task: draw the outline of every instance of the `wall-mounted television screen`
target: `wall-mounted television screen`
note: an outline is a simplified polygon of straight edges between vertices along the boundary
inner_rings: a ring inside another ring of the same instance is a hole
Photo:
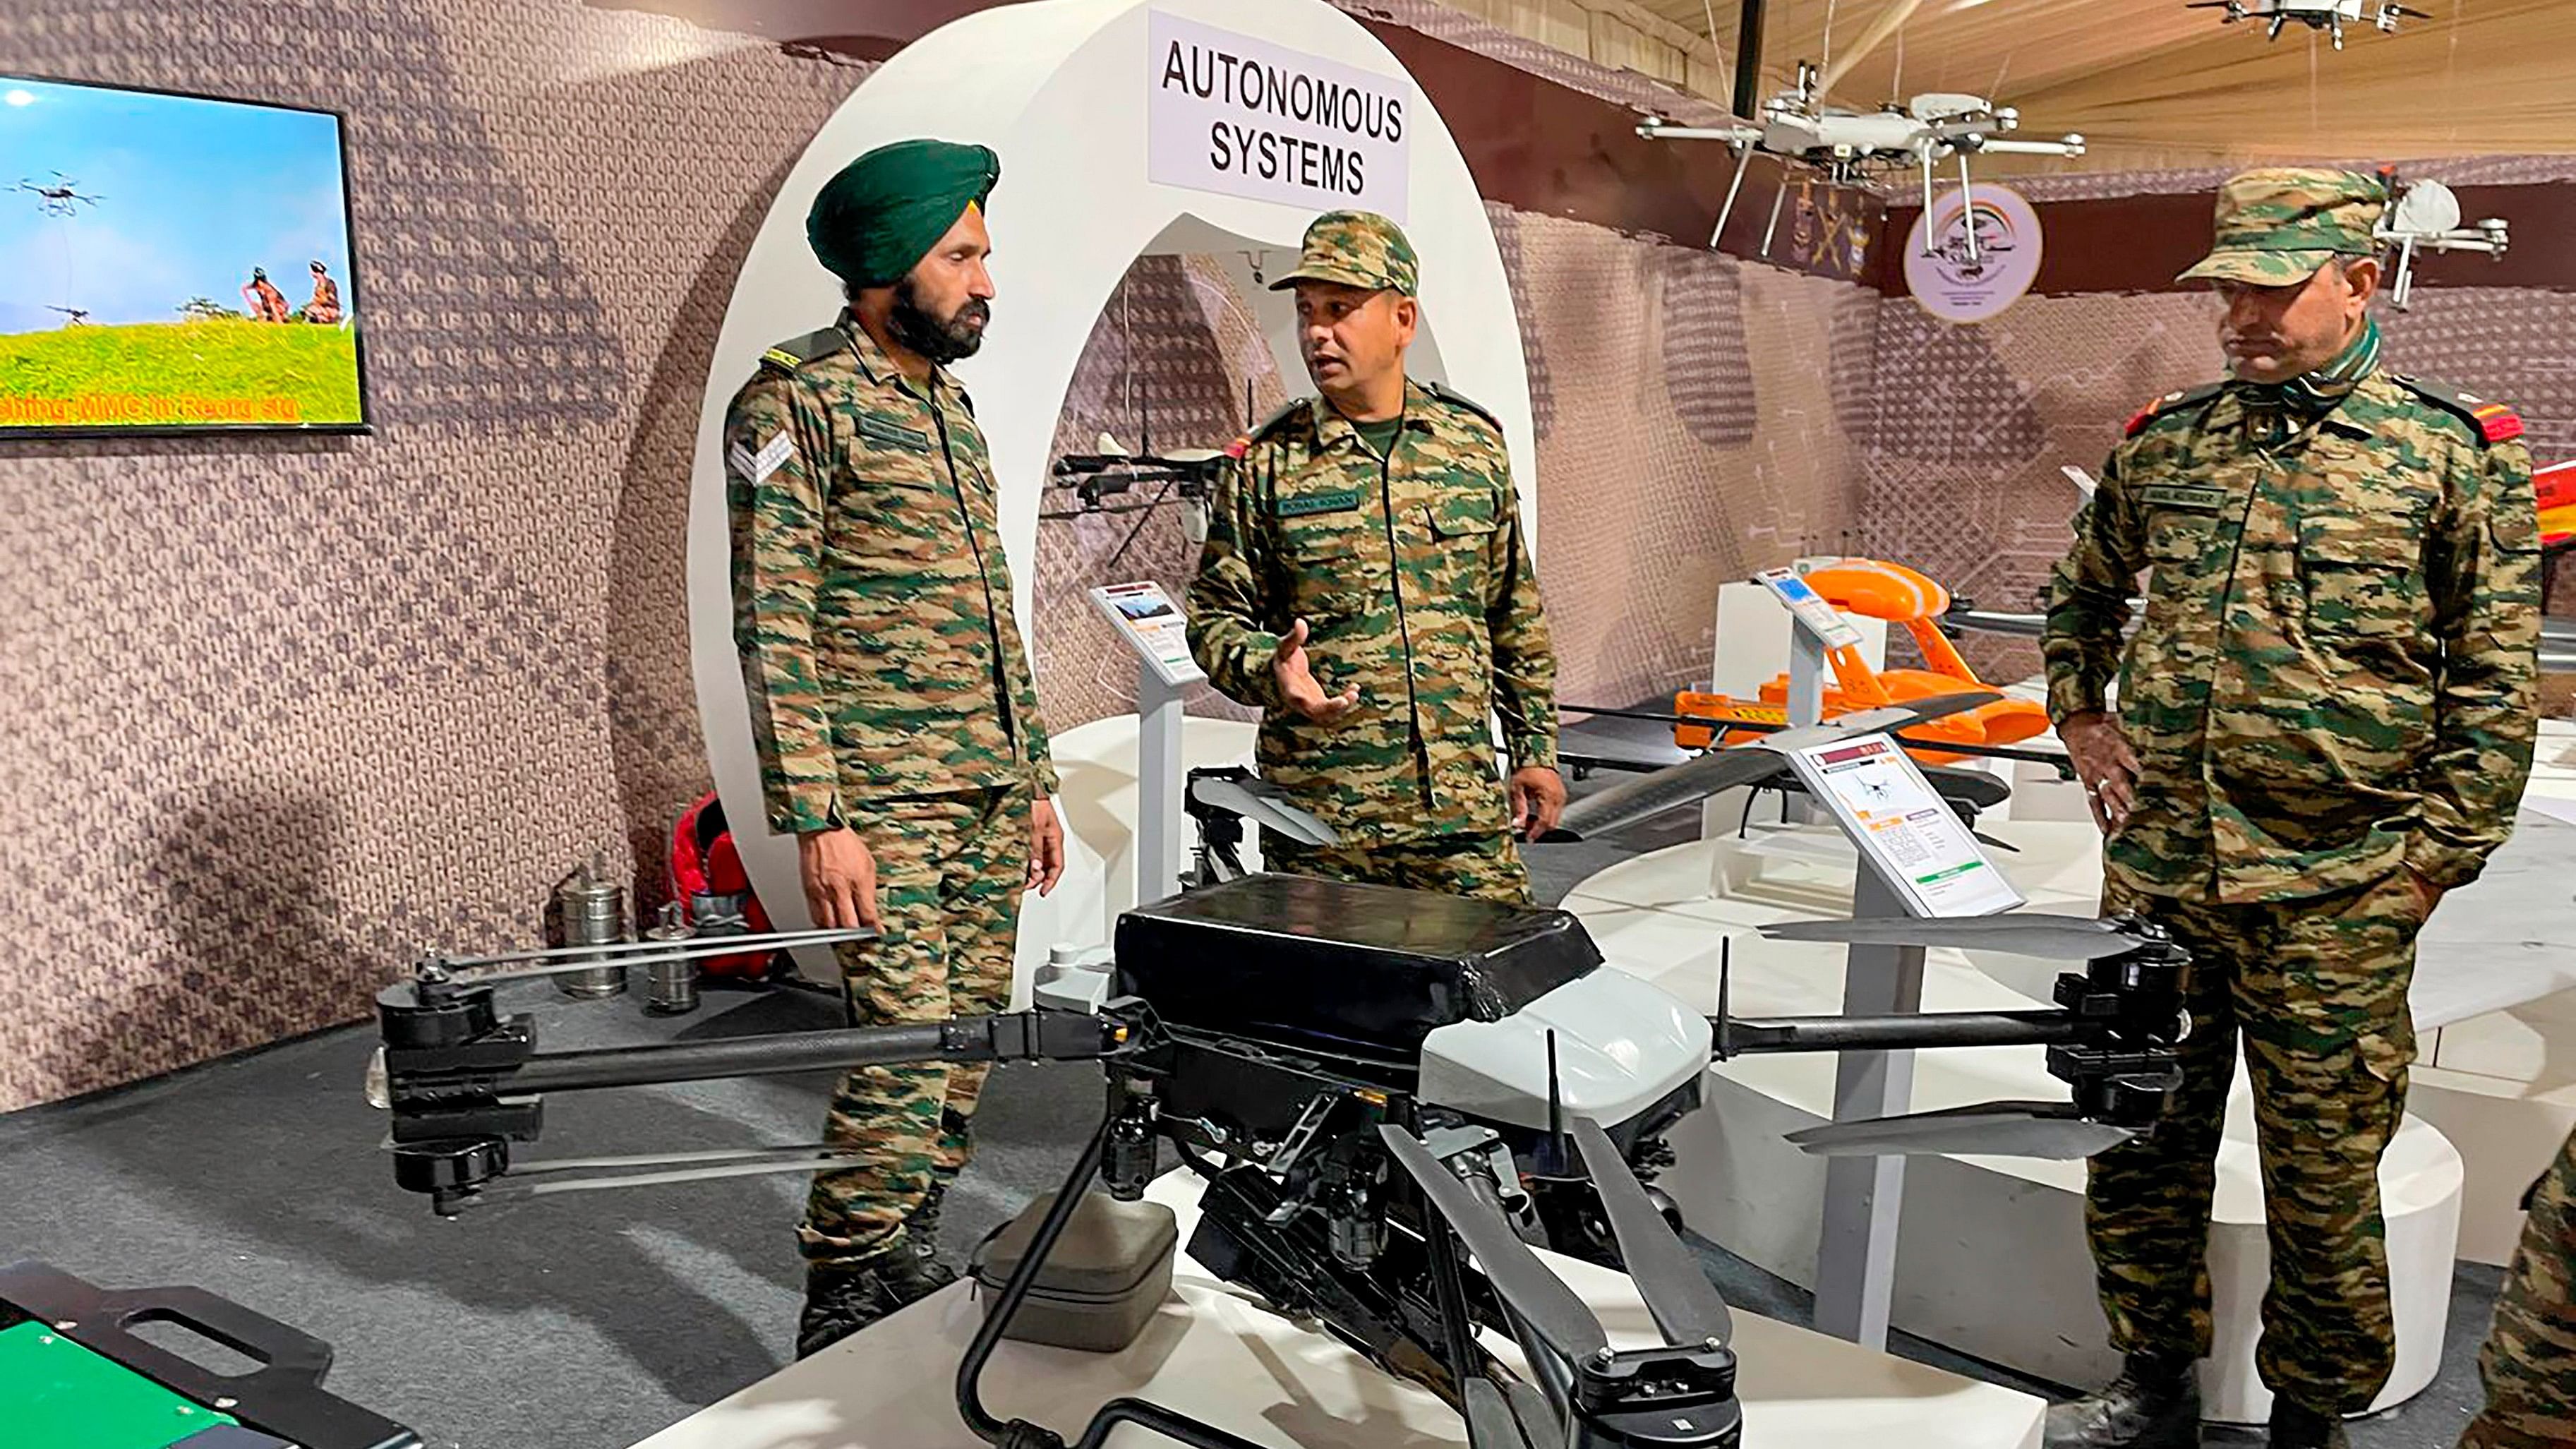
[[[354,283],[341,120],[330,112],[0,73],[0,436],[268,430],[361,431],[367,424],[359,340],[364,299]]]

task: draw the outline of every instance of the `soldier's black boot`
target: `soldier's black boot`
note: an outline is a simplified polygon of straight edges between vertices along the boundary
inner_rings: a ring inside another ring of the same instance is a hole
[[[2201,1399],[2192,1360],[2131,1354],[2121,1375],[2101,1393],[2047,1410],[2044,1449],[2198,1449]]]
[[[809,1267],[805,1302],[799,1325],[797,1357],[807,1356],[956,1281],[956,1274],[916,1250],[907,1237],[848,1264],[819,1264]]]
[[[2276,1395],[2270,1413],[2268,1443],[2274,1449],[2348,1449],[2349,1439],[2339,1416],[2312,1411]]]

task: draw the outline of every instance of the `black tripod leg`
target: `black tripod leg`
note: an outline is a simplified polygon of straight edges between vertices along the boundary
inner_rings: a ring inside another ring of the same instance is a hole
[[[1098,1171],[1113,1120],[1106,1117],[1069,1174],[999,1299],[972,1340],[958,1370],[955,1395],[962,1419],[979,1438],[997,1446],[1063,1441],[1055,1435],[1022,1422],[1004,1423],[993,1417],[981,1403],[979,1379],[982,1372]],[[1025,1433],[1034,1429],[1039,1438]]]
[[[1105,1118],[1062,1186],[997,1303],[969,1345],[956,1377],[956,1398],[962,1419],[979,1438],[1002,1449],[1063,1449],[1065,1441],[1051,1430],[1019,1419],[1004,1424],[982,1405],[979,1380],[982,1372],[1096,1176],[1115,1120],[1114,1114]],[[1251,1441],[1146,1401],[1123,1397],[1109,1402],[1096,1414],[1079,1442],[1081,1449],[1098,1449],[1121,1422],[1133,1423],[1199,1449],[1261,1449]]]

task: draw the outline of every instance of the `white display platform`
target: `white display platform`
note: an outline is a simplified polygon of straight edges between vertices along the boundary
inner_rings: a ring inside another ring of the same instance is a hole
[[[2458,1254],[2465,1260],[2494,1265],[2508,1264],[2522,1231],[2521,1194],[2553,1158],[2576,1121],[2576,990],[2537,995],[2552,981],[2576,987],[2576,933],[2563,918],[2547,925],[2537,946],[2520,941],[2475,952],[2490,986],[2503,989],[2509,1005],[2474,1016],[2459,1017],[2422,1036],[2421,1057],[2410,1082],[2409,1111],[2440,1128],[2455,1144],[2468,1167]],[[2522,810],[2526,827],[2535,815],[2576,823],[2576,723],[2544,719]],[[2477,936],[2541,923],[2499,918],[2519,914],[2478,909],[2483,893],[2504,882],[2482,879],[2436,912],[2420,951],[2428,956],[2454,947],[2467,950]],[[2576,873],[2539,868],[2520,893],[2563,908],[2576,892]],[[2517,844],[2509,844],[2489,873],[2508,867]]]
[[[1030,0],[955,17],[868,70],[783,176],[743,258],[706,374],[690,487],[688,581],[691,658],[710,773],[725,804],[745,870],[783,930],[806,925],[793,841],[767,831],[732,613],[723,433],[724,411],[764,349],[828,323],[842,306],[841,284],[817,263],[804,232],[812,197],[847,161],[883,143],[926,134],[993,147],[1004,169],[988,215],[1004,327],[992,347],[957,365],[988,445],[1002,548],[1014,564],[1014,606],[1039,677],[1055,667],[1045,622],[1033,609],[1037,531],[1052,442],[1077,365],[1107,304],[1140,255],[1202,255],[1227,274],[1284,378],[1301,375],[1292,298],[1255,280],[1264,259],[1275,274],[1318,212],[1351,205],[1387,213],[1405,228],[1420,256],[1423,327],[1408,355],[1408,371],[1477,399],[1500,421],[1529,547],[1543,548],[1528,369],[1495,227],[1461,151],[1435,108],[1361,19],[1319,0]],[[1221,49],[1384,91],[1403,102],[1402,140],[1351,174],[1352,192],[1286,182],[1262,187],[1222,182],[1163,152],[1212,118],[1162,109],[1178,98],[1157,58],[1156,27],[1178,22]],[[818,948],[804,969],[828,970]]]
[[[1073,1438],[1105,1400],[1140,1396],[1278,1449],[1424,1449],[1467,1442],[1459,1418],[1425,1389],[1391,1378],[1324,1334],[1300,1326],[1209,1274],[1183,1254],[1175,1262],[1173,1295],[1135,1343],[1114,1356],[1004,1342],[984,1375],[986,1408],[1003,1419],[1025,1418]],[[950,1387],[982,1312],[961,1282],[644,1440],[634,1449],[982,1449],[958,1416]],[[2041,1441],[2042,1400],[1866,1350],[1739,1310],[1734,1313],[1745,1444],[1810,1449],[2034,1449]],[[1660,1342],[1628,1279],[1590,1264],[1542,1253],[1599,1317],[1616,1348]],[[1185,1246],[1196,1217],[1198,1179],[1182,1170],[1154,1182],[1147,1196],[1175,1208]],[[1128,1426],[1108,1441],[1127,1449],[1173,1442]],[[1487,1345],[1510,1364],[1521,1362],[1510,1344],[1488,1334]]]
[[[1056,888],[1044,898],[1032,890],[1024,896],[1015,960],[1014,1009],[1025,1007],[1034,972],[1052,947],[1090,947],[1110,942],[1118,915],[1135,905],[1137,787],[1139,718],[1131,713],[1093,720],[1054,737],[1050,745],[1062,788],[1056,804],[1066,835],[1066,869]],[[1195,716],[1184,721],[1182,736],[1183,769],[1251,763],[1257,729],[1252,723]],[[1248,869],[1259,869],[1259,829],[1246,825],[1241,853]],[[1176,826],[1184,842],[1183,869],[1197,838],[1185,816]]]
[[[2082,1227],[2083,1164],[1986,1157],[1916,1157],[1908,1166],[1893,1318],[1896,1327],[2038,1377],[2080,1385],[2107,1381],[2118,1365],[2107,1349]],[[1841,1010],[1843,947],[1763,940],[1760,924],[1848,912],[1852,867],[1830,826],[1799,827],[1800,847],[1763,852],[1759,872],[1724,900],[1711,898],[1712,845],[1697,842],[1630,860],[1591,877],[1566,898],[1611,962],[1713,1011],[1721,938],[1733,937],[1733,1011],[1740,1015],[1823,1014]],[[1830,1055],[1741,1058],[1711,1071],[1708,1108],[1682,1121],[1669,1138],[1680,1161],[1660,1178],[1693,1228],[1767,1270],[1812,1285],[1826,1165],[1781,1139],[1831,1118],[1834,1058]],[[2398,1365],[2379,1404],[2402,1403],[2431,1381],[2443,1343],[2463,1172],[2458,1155],[2435,1128],[2410,1120],[2392,1146],[2382,1170],[2399,1344]],[[2269,1399],[2252,1373],[2252,1346],[2268,1261],[2247,1091],[2240,1072],[2220,1162],[2211,1255],[2220,1341],[2203,1375],[2208,1416],[2223,1422],[2263,1422]],[[2037,910],[2091,914],[2099,891],[2099,847],[2090,823],[1987,820],[1980,827],[2021,850],[1991,854]],[[1919,1052],[1915,1107],[1929,1110],[1994,1099],[2062,1097],[2038,1047]],[[2019,1009],[2042,1003],[2061,964],[1996,953],[1928,952],[1924,1010]],[[1741,802],[1722,797],[1711,814],[1733,822]]]

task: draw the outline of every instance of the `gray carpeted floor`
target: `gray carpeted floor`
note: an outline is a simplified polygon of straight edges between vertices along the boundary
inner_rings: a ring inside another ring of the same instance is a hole
[[[449,1223],[392,1185],[378,1118],[359,1095],[371,1034],[351,1029],[318,1036],[87,1100],[0,1118],[0,1261],[36,1257],[107,1287],[189,1282],[230,1297],[336,1345],[331,1389],[415,1427],[431,1445],[500,1449],[617,1449],[772,1371],[787,1361],[800,1282],[791,1236],[803,1179],[785,1176],[571,1195],[476,1209]],[[813,1075],[552,1097],[541,1155],[584,1156],[811,1140],[830,1083]],[[950,1258],[1064,1174],[1096,1118],[1096,1073],[1076,1064],[1000,1069],[979,1115],[979,1154],[948,1210]],[[599,1004],[568,1003],[541,984],[512,988],[523,1009],[540,1010],[550,1048],[838,1026],[831,1003],[803,993],[710,992],[700,1012],[670,1023],[644,1017],[634,995]],[[2452,1444],[2478,1401],[2472,1364],[2500,1274],[2466,1266],[2459,1271],[2446,1362],[2433,1388],[2400,1411],[2354,1426],[2361,1449],[2431,1449]],[[1682,812],[1617,840],[1531,851],[1544,900],[1620,857],[1687,837],[1696,821]],[[1806,1295],[1703,1242],[1701,1254],[1728,1297],[1756,1312],[1803,1322]],[[2010,1383],[2018,1380],[1918,1343],[1897,1344],[1907,1355]]]

